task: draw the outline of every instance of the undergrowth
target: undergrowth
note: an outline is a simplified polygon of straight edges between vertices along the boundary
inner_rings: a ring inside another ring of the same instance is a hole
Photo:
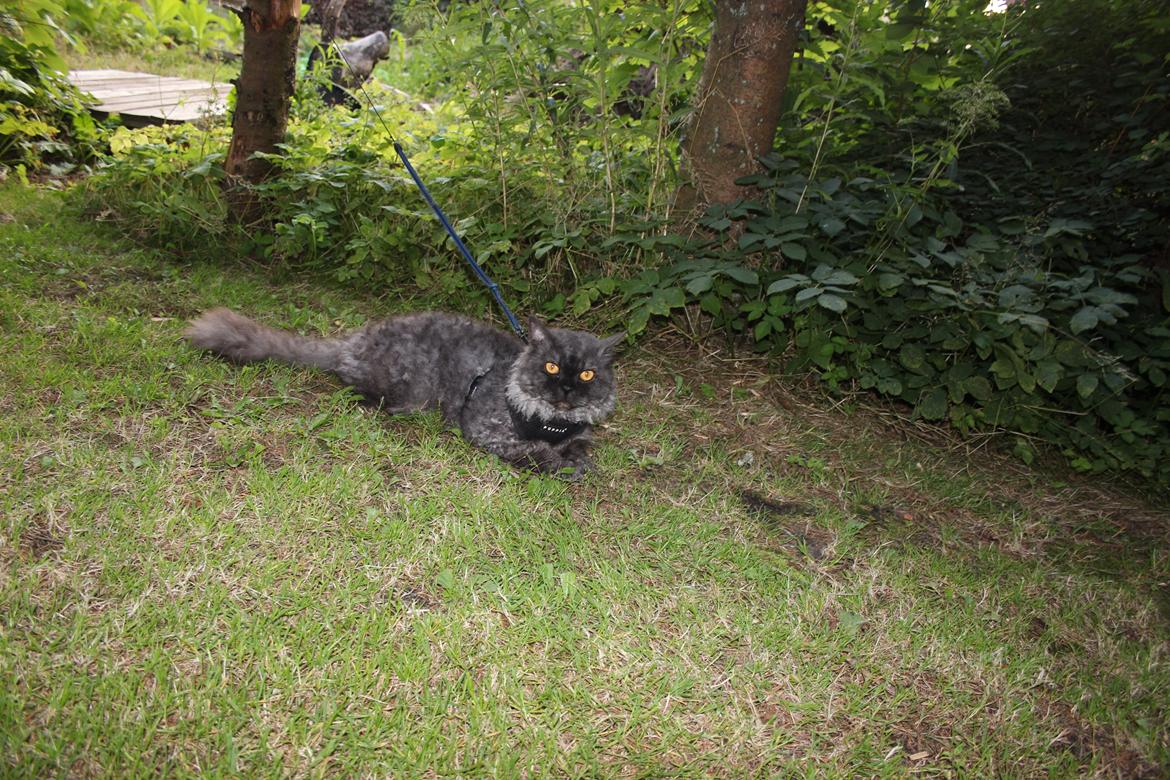
[[[327,109],[303,82],[278,176],[261,186],[268,220],[242,229],[228,221],[219,186],[227,129],[118,131],[107,168],[87,184],[92,200],[145,240],[189,252],[242,252],[288,267],[316,268],[363,286],[454,291],[469,285],[442,232],[393,158],[391,134],[404,144],[464,238],[513,297],[550,316],[586,314],[639,335],[654,317],[683,317],[697,338],[727,339],[817,372],[833,388],[864,388],[906,403],[913,417],[948,422],[962,431],[1007,430],[1020,458],[1052,446],[1082,470],[1131,472],[1165,485],[1170,416],[1164,396],[1170,364],[1170,295],[1166,248],[1170,154],[1167,24],[1155,3],[1105,1],[986,14],[978,1],[875,3],[841,1],[814,5],[790,82],[783,128],[755,184],[757,198],[713,208],[695,225],[672,224],[669,209],[679,145],[710,21],[704,6],[685,3],[564,6],[550,1],[505,8],[454,5],[445,12],[412,9],[410,41],[399,35],[391,62],[380,69],[396,86],[369,88],[376,109]]]

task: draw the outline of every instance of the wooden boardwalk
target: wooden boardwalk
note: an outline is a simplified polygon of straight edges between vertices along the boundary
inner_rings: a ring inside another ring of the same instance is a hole
[[[225,83],[216,84],[197,80],[115,70],[78,70],[68,73],[69,80],[84,92],[91,94],[98,102],[95,111],[121,115],[125,124],[132,126],[165,123],[179,123],[197,120],[206,116],[222,114],[227,108],[225,100],[232,86]]]

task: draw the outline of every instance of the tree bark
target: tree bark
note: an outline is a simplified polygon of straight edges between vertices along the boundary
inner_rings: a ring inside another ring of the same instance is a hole
[[[313,4],[320,22],[320,42],[322,46],[326,46],[338,37],[340,21],[347,0],[317,0]]]
[[[249,0],[241,12],[244,30],[244,45],[241,73],[236,83],[236,106],[232,121],[233,133],[225,165],[232,210],[240,220],[250,220],[255,217],[256,201],[246,185],[262,182],[272,172],[272,162],[254,157],[257,152],[275,153],[285,134],[291,97],[295,87],[296,54],[300,28],[300,0]]]
[[[715,25],[699,84],[694,112],[684,144],[682,165],[684,180],[675,197],[675,221],[685,222],[712,203],[726,203],[752,195],[752,188],[735,184],[736,179],[759,172],[758,159],[772,150],[791,63],[804,23],[807,0],[719,0],[716,4]]]

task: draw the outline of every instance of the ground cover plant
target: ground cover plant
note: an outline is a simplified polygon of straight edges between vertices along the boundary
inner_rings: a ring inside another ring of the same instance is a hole
[[[87,159],[96,153],[97,131],[82,95],[71,86],[63,74],[65,66],[56,46],[56,35],[64,33],[53,20],[63,15],[63,8],[53,0],[30,0],[16,5],[0,3],[0,95],[0,165],[6,173],[9,168],[21,175],[48,163],[59,173],[71,170],[74,162]]]
[[[623,356],[620,409],[602,436],[597,473],[582,485],[518,474],[471,448],[432,418],[385,418],[319,374],[281,366],[233,367],[191,351],[178,338],[186,317],[223,303],[289,326],[329,332],[390,311],[427,307],[434,297],[360,294],[319,277],[289,276],[136,247],[65,205],[60,194],[8,184],[0,187],[0,601],[0,762],[12,776],[403,776],[818,775],[1156,776],[1170,767],[1169,565],[1166,514],[1079,481],[1064,482],[861,409],[829,411],[774,379],[759,359],[713,358],[664,333]]]

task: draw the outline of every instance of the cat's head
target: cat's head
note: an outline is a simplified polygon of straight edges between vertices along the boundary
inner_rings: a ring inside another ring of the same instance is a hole
[[[616,390],[612,365],[616,347],[624,336],[618,335],[603,339],[584,332],[549,327],[534,318],[529,318],[529,344],[512,365],[506,389],[507,398],[514,408],[523,415],[547,421],[556,420],[594,424],[612,412],[616,402]]]

